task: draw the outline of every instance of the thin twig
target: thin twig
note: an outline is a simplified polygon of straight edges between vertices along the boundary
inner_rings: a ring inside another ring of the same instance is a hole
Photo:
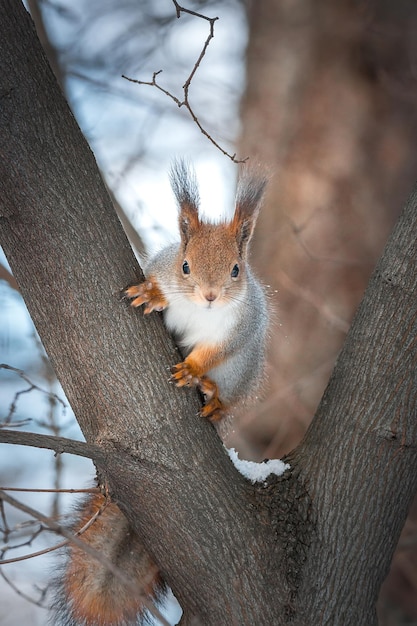
[[[47,553],[54,551],[70,543],[71,537],[68,538],[57,544],[48,548],[32,553],[21,556],[8,559],[0,560],[0,565],[4,565],[25,560],[46,554]],[[109,499],[108,494],[106,494],[102,505],[86,523],[84,526],[74,533],[73,537],[78,537],[84,533],[95,521],[103,512],[110,500]],[[14,500],[14,506],[19,509],[24,511],[24,505],[16,500]],[[48,525],[50,518],[46,518],[40,514],[37,518]],[[34,540],[34,535],[30,541],[18,546],[12,546],[8,547],[9,550],[18,547],[22,547],[22,545],[27,545]],[[0,499],[4,499],[1,490],[0,491]],[[46,528],[41,527],[38,534]]]
[[[157,76],[162,73],[162,70],[154,71],[151,81],[144,81],[138,80],[122,75],[122,78],[134,83],[141,85],[146,85],[154,87],[163,93],[172,100],[179,108],[184,107],[187,109],[192,119],[204,136],[208,138],[211,143],[226,156],[231,159],[234,163],[245,163],[249,158],[237,159],[236,153],[231,154],[224,149],[210,134],[203,126],[190,105],[189,96],[189,90],[193,79],[205,55],[211,40],[214,38],[214,24],[220,18],[216,17],[212,18],[181,6],[176,0],[172,0],[176,10],[176,16],[180,19],[182,12],[198,18],[203,19],[209,22],[210,26],[209,34],[203,45],[202,49],[190,73],[183,86],[183,100],[182,100],[166,89],[161,86],[157,81]]]
[[[194,76],[196,72],[199,67],[201,62],[204,57],[211,40],[214,38],[214,26],[215,22],[220,18],[217,17],[213,18],[209,18],[209,17],[184,8],[179,6],[176,0],[173,0],[175,6],[177,10],[177,17],[180,18],[182,12],[207,20],[210,24],[210,31],[208,36],[204,44],[201,52],[188,78],[184,84],[183,88],[186,100],[188,100],[188,93],[189,87]]]
[[[44,609],[48,608],[47,605],[43,604],[46,595],[47,587],[41,590],[41,596],[39,600],[34,599],[20,590],[6,575],[0,567],[0,575],[16,594],[24,599],[29,602]]]
[[[0,370],[5,370],[13,372],[28,384],[27,388],[16,392],[12,402],[10,406],[8,414],[2,424],[9,425],[12,421],[13,416],[16,411],[19,398],[24,394],[29,393],[35,390],[46,395],[52,402],[55,402],[61,405],[64,413],[67,407],[66,403],[56,394],[46,390],[31,381],[29,377],[21,370],[4,363],[0,363]],[[28,420],[24,420],[25,424]]]
[[[33,493],[68,493],[72,494],[77,493],[86,493],[93,494],[102,493],[101,489],[97,487],[78,489],[69,488],[67,489],[59,488],[61,489],[51,489],[29,488],[7,487],[0,487],[0,491],[28,492]]]

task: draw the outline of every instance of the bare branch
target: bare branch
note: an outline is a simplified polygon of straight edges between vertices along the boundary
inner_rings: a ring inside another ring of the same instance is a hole
[[[4,565],[25,560],[46,554],[65,546],[72,540],[69,535],[65,540],[55,545],[36,552],[13,558],[0,560],[0,565]],[[73,534],[73,537],[79,537],[90,527],[103,512],[110,501],[107,490],[104,495],[105,497],[102,505],[80,529]],[[0,499],[6,501],[16,508],[26,513],[28,513],[26,506],[22,503],[12,498],[8,500],[4,497],[5,493],[5,490],[0,490]],[[44,524],[49,527],[48,522],[52,520],[32,508],[32,516]],[[10,546],[6,549],[10,550],[17,547],[22,547],[22,545],[29,545],[33,540],[34,536],[32,536],[29,541],[18,546]],[[37,534],[39,534],[45,530],[45,526],[41,526]]]
[[[66,489],[60,488],[62,489],[31,488],[7,487],[0,486],[0,490],[7,491],[21,492],[40,493],[69,493],[67,494],[84,493],[93,494],[102,493],[102,490],[97,487],[78,489],[70,488]]]
[[[13,416],[16,411],[18,399],[24,394],[29,393],[34,390],[38,391],[46,395],[50,401],[60,404],[65,412],[67,406],[63,400],[56,394],[50,391],[44,389],[31,381],[27,375],[23,371],[4,363],[0,363],[0,370],[5,370],[12,371],[28,384],[28,388],[16,392],[13,400],[10,406],[9,411],[3,423],[0,422],[0,427],[3,425],[8,425],[11,423]],[[26,423],[29,420],[25,420]]]
[[[18,596],[33,604],[42,608],[48,608],[43,602],[45,598],[47,587],[40,589],[40,596],[39,600],[37,600],[24,593],[12,582],[10,578],[7,577],[2,568],[0,568],[0,575],[4,580]]]
[[[219,19],[218,17],[212,18],[185,8],[180,6],[175,0],[173,0],[174,6],[175,4],[178,19],[181,17],[181,13],[186,13],[193,16],[209,21],[210,25],[210,31],[208,36],[204,44],[201,52],[188,78],[183,86],[185,96],[188,97],[188,90],[192,80],[196,72],[199,67],[201,62],[205,55],[207,49],[212,38],[214,38],[214,26],[215,22]]]
[[[179,108],[185,107],[189,113],[192,119],[203,135],[207,137],[214,146],[235,163],[243,163],[247,161],[249,157],[238,159],[235,154],[231,154],[224,149],[210,134],[202,125],[192,108],[189,99],[189,90],[193,79],[205,55],[211,40],[214,38],[214,24],[220,18],[216,17],[212,18],[183,7],[175,0],[173,0],[176,10],[177,19],[181,17],[181,13],[185,13],[198,18],[203,19],[209,22],[210,28],[208,36],[204,43],[201,51],[190,73],[183,86],[183,100],[182,100],[160,85],[157,81],[157,76],[162,73],[162,69],[154,72],[151,81],[144,81],[133,79],[122,74],[122,78],[134,83],[141,85],[148,85],[154,87],[173,100]]]
[[[89,458],[97,462],[103,462],[105,459],[105,453],[97,446],[80,441],[67,438],[28,432],[23,432],[6,429],[0,429],[0,443],[4,443],[49,449],[53,450],[58,454],[66,453]]]

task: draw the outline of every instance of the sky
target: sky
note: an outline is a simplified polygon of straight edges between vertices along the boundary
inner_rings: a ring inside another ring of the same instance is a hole
[[[158,79],[163,87],[182,100],[184,84],[201,52],[209,33],[209,23],[205,20],[184,14],[176,21],[172,0],[158,0],[152,3],[123,0],[115,13],[115,1],[75,0],[67,13],[56,10],[57,2],[48,3],[49,37],[57,45],[66,74],[65,87],[75,115],[92,148],[102,172],[116,197],[153,250],[161,246],[176,228],[176,208],[167,178],[171,161],[179,156],[193,162],[201,187],[202,208],[210,214],[219,215],[232,203],[237,167],[205,138],[184,108],[180,108],[168,97],[153,87],[127,82],[122,75],[139,80],[150,81],[154,71],[163,70]],[[239,99],[244,86],[244,70],[243,59],[247,33],[242,9],[239,3],[232,1],[228,3],[207,2],[206,14],[220,17],[214,24],[214,36],[190,86],[189,97],[196,114],[207,131],[232,155],[236,150],[233,144],[239,133]]]

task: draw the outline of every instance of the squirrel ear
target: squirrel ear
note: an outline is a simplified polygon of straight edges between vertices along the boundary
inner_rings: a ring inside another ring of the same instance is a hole
[[[198,209],[200,200],[197,183],[194,171],[182,160],[178,160],[173,163],[170,174],[171,185],[180,209],[179,218],[179,226],[181,238],[185,247],[193,231],[197,229],[200,225],[199,214]]]
[[[198,212],[198,208],[194,205],[185,202],[181,204],[179,216],[179,226],[181,239],[185,248],[193,233],[197,230],[200,225],[199,215]]]
[[[238,182],[236,198],[236,206],[234,215],[231,226],[236,238],[240,254],[243,258],[246,253],[248,244],[251,238],[261,206],[266,186],[268,179],[265,173],[256,172],[252,169],[247,168],[240,177]]]

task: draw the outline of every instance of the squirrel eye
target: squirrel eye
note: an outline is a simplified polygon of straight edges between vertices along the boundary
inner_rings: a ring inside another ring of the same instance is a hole
[[[240,270],[238,264],[235,264],[231,272],[231,277],[233,278],[237,278],[238,275]]]
[[[190,273],[190,269],[188,261],[184,260],[186,261],[183,262],[182,269],[184,275],[189,275]]]

